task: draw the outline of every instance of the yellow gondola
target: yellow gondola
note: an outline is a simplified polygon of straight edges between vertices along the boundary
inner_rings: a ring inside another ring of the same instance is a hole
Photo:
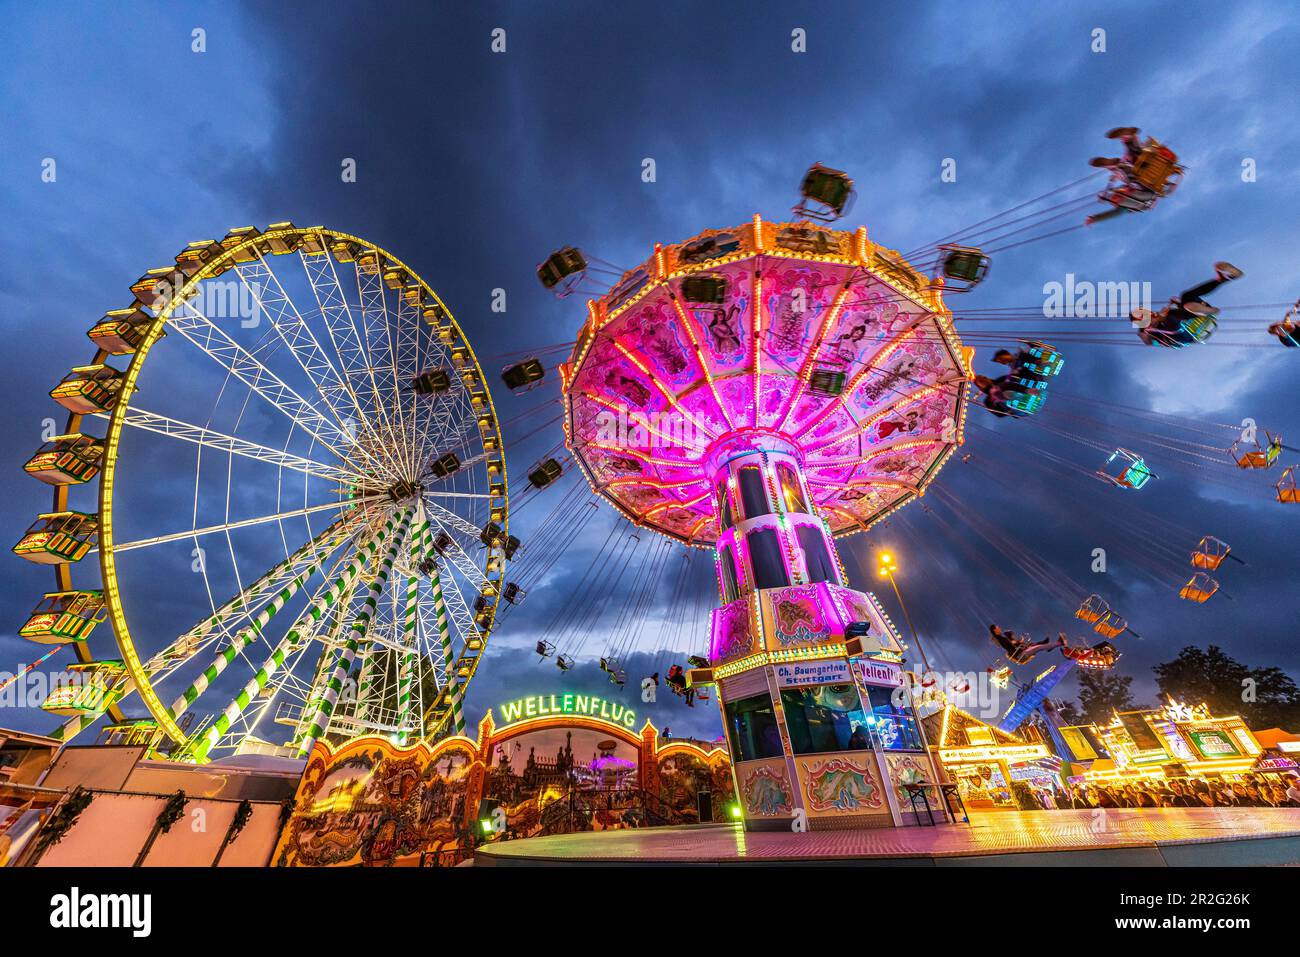
[[[70,591],[47,593],[31,614],[27,622],[19,630],[19,636],[38,643],[55,644],[71,641],[85,641],[106,615],[102,590],[97,590]]]
[[[267,234],[282,231],[291,231],[282,236],[278,236],[268,239],[267,244],[270,252],[275,255],[281,255],[295,252],[302,245],[302,234],[296,231],[294,224],[289,221],[270,224],[267,229]]]
[[[155,319],[137,305],[131,307],[110,311],[88,331],[87,335],[96,347],[116,356],[135,353]]]
[[[11,551],[32,562],[44,564],[55,564],[80,561],[98,541],[98,515],[71,511],[42,513]]]
[[[236,250],[231,258],[234,263],[246,263],[254,261],[257,257],[258,248],[250,243],[262,235],[260,230],[253,226],[234,228],[222,240],[220,245],[225,252]]]
[[[98,661],[72,663],[65,667],[67,671],[86,675],[81,681],[63,684],[53,689],[42,704],[42,709],[58,715],[73,716],[84,714],[96,714],[104,710],[111,683],[125,670],[121,660],[102,660]]]
[[[1197,572],[1191,578],[1179,591],[1180,598],[1198,603],[1205,603],[1220,587],[1217,581],[1204,572]]]
[[[158,301],[168,299],[183,286],[184,274],[173,265],[150,269],[130,286],[130,290],[137,300],[152,309],[162,304]]]
[[[108,366],[98,364],[73,368],[50,393],[51,397],[70,412],[83,415],[110,410],[117,403],[122,383],[122,373]]]
[[[201,268],[221,255],[224,251],[222,245],[214,240],[204,240],[191,243],[175,257],[176,265],[187,278],[193,277]]]
[[[102,439],[80,433],[56,436],[41,446],[25,464],[24,469],[30,475],[50,485],[70,485],[83,483],[95,477],[99,472],[104,450]]]

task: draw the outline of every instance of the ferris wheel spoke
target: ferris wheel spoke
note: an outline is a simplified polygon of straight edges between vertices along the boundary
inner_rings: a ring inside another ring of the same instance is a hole
[[[445,707],[449,714],[455,734],[463,733],[465,725],[462,706],[463,688],[458,678],[456,666],[456,658],[451,639],[447,609],[444,603],[444,595],[441,585],[441,578],[435,573],[431,583],[431,597],[434,610],[436,625],[443,656],[444,674],[444,681],[439,690],[438,700],[434,704],[435,709],[445,696],[446,702]]]
[[[363,478],[363,473],[336,465],[320,462],[234,436],[157,413],[132,406],[126,410],[123,420],[124,424],[142,430],[191,443],[219,452],[256,460],[281,468],[287,468],[310,476],[338,482],[345,485],[355,483]],[[96,412],[95,417],[108,419],[108,413]]]
[[[391,570],[408,532],[413,510],[406,507],[392,544],[379,565],[362,608],[353,620],[347,642],[339,656],[333,673],[315,713],[307,726],[306,733],[298,745],[298,753],[302,756],[309,754],[315,742],[328,731],[341,688],[350,670],[358,649],[365,640],[377,606],[378,599],[387,583]]]
[[[421,603],[416,617],[421,619],[421,626],[429,639],[427,657],[437,697],[420,711],[425,723],[425,733],[435,730],[428,727],[429,719],[442,702],[442,710],[448,713],[457,733],[463,732],[464,724],[461,702],[464,688],[457,686],[456,655],[453,646],[450,620],[445,601],[440,572],[436,560],[432,572],[426,583],[429,593],[429,600]],[[435,553],[430,523],[426,520],[423,524],[417,549],[412,552],[432,559]],[[438,643],[437,651],[431,647],[434,635]],[[472,622],[466,621],[465,628],[472,628]],[[440,675],[437,663],[440,659],[442,668]],[[477,646],[481,651],[483,643],[478,641]],[[441,724],[441,718],[434,718],[437,723]]]
[[[373,261],[356,261],[359,306],[364,334],[368,365],[372,374],[379,372],[378,384],[387,377],[388,390],[381,384],[376,404],[384,404],[382,393],[390,390],[392,395],[389,435],[397,448],[399,458],[410,458],[409,437],[402,433],[403,384],[398,375],[389,313],[383,277],[384,265],[381,257],[375,254]]]
[[[421,371],[421,358],[419,344],[420,327],[422,323],[423,292],[416,287],[414,296],[408,293],[408,286],[398,295],[395,335],[395,352],[396,374],[400,383],[413,381]],[[416,424],[420,411],[420,397],[413,392],[408,394],[410,399],[408,415],[404,417],[403,431],[409,438],[407,459],[408,475],[415,475],[420,471],[418,462],[421,452],[416,431]],[[457,380],[453,385],[454,392],[460,390],[462,386]]]
[[[304,584],[323,565],[328,553],[319,553],[313,562],[280,591],[256,616],[249,627],[242,629],[214,659],[211,663],[169,707],[166,714],[174,721],[208,688],[213,680],[225,671],[233,661],[260,636],[266,626]],[[354,576],[365,558],[375,550],[390,531],[387,525],[358,550],[358,556],[335,582],[335,587],[318,598],[310,605],[313,610],[324,606],[350,581],[349,572]],[[296,636],[297,632],[291,629],[289,636]]]
[[[387,451],[387,444],[383,437],[393,432],[387,406],[382,399],[350,306],[341,286],[332,255],[300,252],[299,257],[310,285],[332,346],[339,361],[345,386],[368,439]],[[380,419],[378,425],[371,420],[372,414]]]
[[[458,514],[430,500],[426,492],[424,503],[430,513],[429,517],[431,521],[443,526],[448,526],[476,540],[483,530]]]
[[[359,516],[342,516],[264,574],[177,638],[146,663],[145,668],[152,675],[185,662],[199,649],[198,645],[211,635],[222,636],[228,634],[257,607],[316,561],[318,553],[330,554],[352,533]]]
[[[292,598],[280,584],[266,590],[265,594],[256,601],[249,600],[242,612],[230,615],[219,625],[203,635],[183,644],[184,636],[145,665],[152,685],[159,686],[188,663],[215,646],[222,646],[223,650],[233,647],[235,656],[242,659],[252,670],[253,666],[246,653],[254,642],[241,642],[238,635],[244,622],[252,622],[252,610],[259,607],[266,598]],[[335,577],[339,575],[354,553],[355,543],[348,542],[350,534],[321,550],[321,555],[327,557],[337,551],[340,544],[348,543],[308,601],[308,606],[320,599]],[[324,564],[307,574],[308,579],[319,573]],[[302,569],[295,569],[295,579]]]
[[[293,356],[301,370],[311,383],[337,426],[354,435],[367,423],[349,387],[341,377],[293,300],[284,290],[279,278],[262,254],[244,264],[236,264],[235,270],[259,310],[269,316],[271,327]],[[377,469],[387,470],[393,464],[383,444],[376,444],[373,452],[367,447],[369,443],[355,442],[353,447]],[[389,460],[381,463],[379,456]]]
[[[350,587],[362,568],[380,548],[389,534],[394,536],[388,554],[395,555],[409,524],[411,511],[407,507],[394,527],[394,517],[362,548],[326,592],[317,598],[295,626],[284,636],[254,675],[193,747],[194,757],[201,762],[234,721],[265,687],[268,680],[280,668],[289,652],[302,646],[309,638],[326,610],[336,602],[341,594]],[[371,585],[372,597],[381,591],[392,559],[386,559],[386,564],[381,563],[375,583]]]
[[[419,579],[417,575],[407,575],[402,620],[401,644],[407,649],[399,658],[396,694],[399,730],[398,745],[405,745],[413,726],[414,712],[413,690],[418,652],[417,648],[419,619],[418,615]],[[412,565],[418,563],[417,548],[411,548]]]
[[[167,327],[176,331],[207,355],[340,459],[346,461],[350,455],[343,450],[352,448],[355,438],[339,425],[330,420],[262,363],[254,354],[238,344],[223,330],[199,311],[189,300],[174,312]]]
[[[353,508],[359,503],[387,500],[386,495],[373,495],[356,499],[344,500],[280,512],[263,516],[199,528],[113,545],[113,553],[119,553],[145,547],[246,528],[327,511]]]

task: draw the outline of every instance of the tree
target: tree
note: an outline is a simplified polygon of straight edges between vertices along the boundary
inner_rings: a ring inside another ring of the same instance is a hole
[[[1248,724],[1255,728],[1281,727],[1288,730],[1300,728],[1300,688],[1290,676],[1275,667],[1253,669],[1248,679],[1254,684],[1249,687],[1251,694],[1246,694],[1244,688],[1242,709],[1249,717]]]
[[[1184,647],[1173,661],[1155,665],[1153,669],[1162,698],[1171,697],[1191,705],[1205,703],[1213,714],[1222,716],[1241,712],[1243,683],[1250,675],[1250,668],[1228,656],[1218,645],[1211,645],[1204,650],[1191,646]]]
[[[1240,715],[1249,726],[1256,728],[1275,727],[1300,728],[1300,689],[1289,675],[1275,667],[1252,668],[1232,658],[1214,644],[1204,650],[1191,646],[1183,648],[1175,659],[1155,666],[1153,670],[1162,696],[1171,696],[1190,705],[1205,703],[1214,715]]]
[[[1109,722],[1113,713],[1117,711],[1128,711],[1136,709],[1131,690],[1132,677],[1119,675],[1109,671],[1089,670],[1079,670],[1079,702],[1083,720],[1090,723],[1105,724]]]

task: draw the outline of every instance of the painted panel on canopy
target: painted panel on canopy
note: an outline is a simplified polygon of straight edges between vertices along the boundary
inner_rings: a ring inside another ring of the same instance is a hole
[[[753,258],[707,270],[709,274],[720,276],[727,282],[722,304],[704,304],[682,301],[683,309],[693,322],[695,336],[700,344],[704,360],[714,378],[747,369],[752,341],[752,318],[750,311],[753,300]],[[679,296],[682,279],[672,281]]]
[[[762,290],[764,311],[763,320],[762,390],[762,425],[777,426],[786,407],[790,393],[803,369],[805,356],[814,346],[836,296],[853,270],[852,266],[789,260],[770,260],[772,264],[764,271]]]
[[[863,366],[878,365],[885,371],[870,373],[863,377],[856,392],[860,407],[862,398],[877,401],[890,390],[907,385],[905,380],[886,378],[891,371],[907,374],[907,361],[898,357],[900,351],[914,349],[925,340],[936,339],[940,334],[933,320],[926,321],[927,312],[878,280],[869,280],[852,291],[837,315],[833,328],[826,329],[816,361],[819,369],[844,372],[847,384],[861,373]],[[789,427],[800,432],[818,416],[834,398],[814,395],[802,396],[789,420]],[[908,329],[918,318],[922,318],[922,327],[909,333]],[[942,360],[936,355],[927,357],[929,365]],[[894,346],[901,336],[904,342]]]
[[[833,485],[815,487],[813,493],[819,508],[823,509],[837,535],[851,531],[861,524],[870,525],[879,516],[912,496],[911,491],[877,484],[854,485],[845,488]]]

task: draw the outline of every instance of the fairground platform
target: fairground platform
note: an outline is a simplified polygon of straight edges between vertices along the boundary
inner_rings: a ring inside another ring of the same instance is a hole
[[[1300,809],[1137,809],[1104,811],[972,812],[970,825],[805,832],[745,832],[738,823],[576,833],[497,843],[477,849],[473,866],[638,865],[766,865],[829,864],[875,866],[1118,866],[1127,867],[1300,865]]]

